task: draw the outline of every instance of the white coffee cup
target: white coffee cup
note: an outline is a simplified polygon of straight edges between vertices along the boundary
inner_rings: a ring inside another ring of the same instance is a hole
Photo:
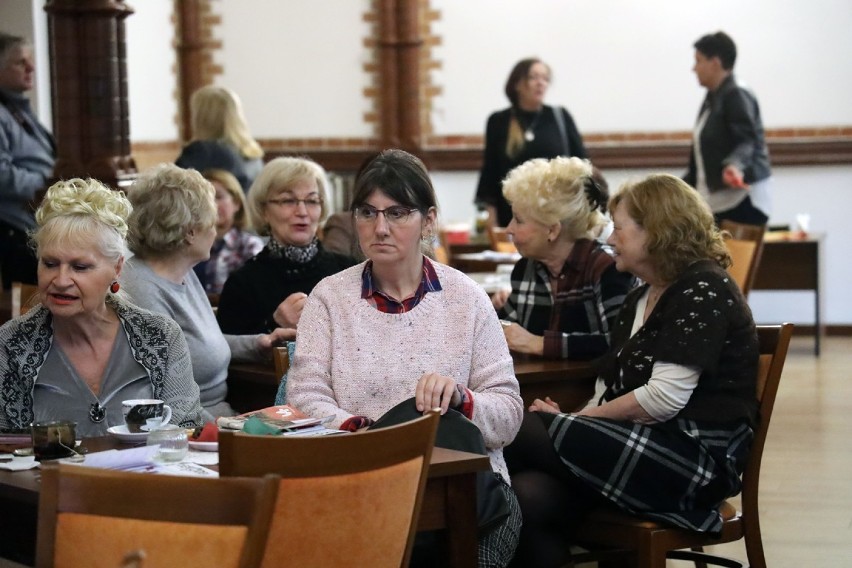
[[[129,399],[122,402],[122,410],[126,426],[129,432],[134,433],[138,433],[147,431],[158,428],[162,425],[166,424],[170,421],[172,414],[172,410],[170,406],[166,404],[161,400],[155,399]]]

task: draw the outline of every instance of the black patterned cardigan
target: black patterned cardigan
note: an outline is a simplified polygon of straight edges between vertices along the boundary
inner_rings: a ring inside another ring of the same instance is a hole
[[[151,381],[154,397],[166,401],[173,409],[172,422],[187,427],[202,425],[202,413],[198,387],[193,378],[191,363],[185,337],[177,324],[166,316],[152,313],[114,296],[107,296],[107,303],[116,313],[135,360],[144,367]],[[38,305],[23,316],[10,321],[0,327],[0,432],[28,429],[33,419],[33,392],[36,379],[53,343],[52,315],[44,306]]]

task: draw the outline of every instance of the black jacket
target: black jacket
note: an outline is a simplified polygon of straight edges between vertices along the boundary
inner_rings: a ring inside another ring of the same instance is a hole
[[[278,305],[292,293],[299,292],[309,294],[320,280],[355,264],[353,258],[324,250],[320,244],[319,252],[311,261],[301,264],[282,258],[273,257],[267,247],[231,274],[225,284],[220,297],[216,317],[224,334],[239,334],[268,333],[278,326],[272,316]]]
[[[477,204],[494,206],[497,210],[499,226],[507,226],[512,217],[511,208],[502,193],[502,181],[512,169],[530,159],[537,158],[549,159],[563,155],[587,158],[587,153],[580,134],[570,113],[563,107],[552,107],[544,105],[540,113],[540,118],[534,122],[535,139],[525,145],[519,154],[513,158],[506,155],[506,146],[510,122],[513,110],[509,108],[493,113],[487,121],[483,162],[475,200]],[[562,138],[554,114],[562,111],[566,140]],[[528,126],[534,113],[520,111],[522,125]]]
[[[711,192],[727,188],[722,179],[722,171],[728,165],[734,165],[744,173],[744,181],[748,184],[768,178],[771,172],[769,159],[758,102],[751,91],[737,83],[734,76],[730,74],[715,92],[708,92],[700,111],[699,116],[709,107],[710,113],[700,136],[701,151],[708,188]],[[690,161],[688,170],[684,177],[685,181],[695,187],[697,174],[694,144],[690,151]]]

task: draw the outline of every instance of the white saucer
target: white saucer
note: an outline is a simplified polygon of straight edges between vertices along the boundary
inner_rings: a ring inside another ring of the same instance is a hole
[[[199,451],[212,452],[218,452],[218,442],[205,442],[189,440],[189,445],[190,449]]]
[[[133,433],[129,432],[126,425],[120,425],[108,428],[108,433],[113,436],[119,439],[119,441],[127,443],[136,443],[145,442],[150,432],[145,432]]]

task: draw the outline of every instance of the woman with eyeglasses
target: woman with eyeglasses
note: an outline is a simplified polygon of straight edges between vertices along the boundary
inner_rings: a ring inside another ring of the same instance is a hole
[[[356,180],[351,208],[360,245],[368,260],[321,281],[308,298],[298,328],[298,342],[287,385],[287,401],[313,417],[334,416],[330,426],[352,431],[367,427],[396,405],[413,397],[417,412],[440,406],[443,414],[453,408],[474,422],[481,432],[495,473],[499,475],[511,514],[492,532],[480,540],[480,566],[505,566],[513,553],[520,529],[520,516],[501,449],[514,439],[524,411],[510,356],[497,315],[484,291],[463,273],[429,259],[426,255],[437,227],[437,203],[433,187],[422,161],[402,150],[387,150],[374,159]]]
[[[552,158],[558,156],[570,156],[588,158],[582,138],[571,115],[564,107],[544,105],[544,100],[552,79],[550,67],[538,58],[529,58],[519,61],[513,68],[503,89],[512,106],[508,108],[491,114],[487,121],[483,162],[475,200],[478,205],[488,211],[490,224],[505,228],[512,219],[512,211],[501,190],[502,181],[513,168],[533,158]]]
[[[272,347],[294,338],[293,330],[277,329],[268,334],[227,335],[218,330],[214,313],[206,293],[193,269],[195,265],[208,258],[216,235],[217,212],[214,186],[195,170],[183,169],[171,164],[163,164],[142,174],[127,191],[133,209],[128,220],[128,241],[134,256],[125,261],[122,285],[135,305],[155,313],[165,314],[176,321],[185,335],[191,358],[193,375],[199,387],[205,422],[236,413],[227,402],[227,369],[231,359],[245,361],[261,361],[270,357]]]
[[[217,315],[222,332],[231,334],[266,333],[278,327],[295,329],[308,295],[320,280],[354,264],[353,258],[325,250],[316,236],[320,223],[327,215],[327,178],[325,170],[315,162],[304,158],[282,157],[269,161],[250,189],[248,196],[248,210],[251,222],[260,235],[269,235],[269,241],[263,250],[230,275],[221,293]]]

